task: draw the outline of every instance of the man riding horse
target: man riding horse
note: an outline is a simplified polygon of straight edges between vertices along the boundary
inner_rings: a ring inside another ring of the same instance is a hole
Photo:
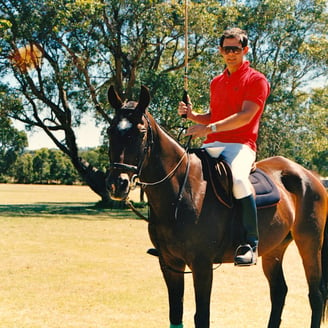
[[[243,266],[256,264],[258,241],[257,213],[251,185],[249,175],[256,156],[256,142],[258,135],[259,122],[267,99],[270,92],[270,87],[264,75],[250,67],[250,63],[244,59],[248,51],[248,38],[246,32],[238,28],[233,28],[224,32],[220,39],[220,45],[219,49],[226,65],[224,72],[212,80],[210,86],[210,112],[205,114],[199,114],[193,111],[192,105],[189,98],[188,103],[179,102],[178,113],[197,123],[188,129],[187,134],[196,137],[206,137],[203,146],[210,155],[216,158],[220,156],[230,164],[233,177],[233,193],[242,210],[242,220],[246,233],[246,244],[237,248],[234,264]]]
[[[202,153],[207,151],[215,157],[221,154],[231,165],[234,177],[233,186],[234,195],[243,211],[242,217],[246,233],[241,229],[237,216],[240,210],[217,201],[217,194],[203,164],[203,158],[208,160],[209,156],[199,157],[199,153],[187,152],[173,137],[166,133],[147,110],[150,100],[150,92],[142,85],[138,102],[123,102],[111,86],[108,91],[108,99],[115,112],[108,128],[110,168],[106,183],[111,199],[126,200],[137,178],[144,189],[147,196],[149,206],[148,219],[148,230],[151,241],[156,248],[161,269],[168,291],[170,328],[183,328],[184,273],[187,266],[191,269],[194,287],[196,309],[194,317],[195,328],[209,328],[211,295],[214,263],[230,263],[234,261],[238,265],[256,264],[257,246],[259,242],[259,254],[262,258],[262,267],[269,284],[271,305],[268,327],[277,328],[281,326],[282,313],[288,289],[284,275],[283,262],[285,252],[289,244],[294,240],[301,256],[308,285],[308,295],[311,308],[311,328],[319,328],[326,314],[328,283],[328,207],[327,192],[315,175],[298,164],[280,156],[268,158],[256,163],[257,168],[266,173],[279,191],[279,201],[270,206],[259,207],[256,216],[254,201],[248,179],[249,172],[255,157],[257,135],[260,116],[269,93],[269,86],[263,75],[250,68],[244,57],[247,52],[247,38],[243,31],[236,29],[225,33],[221,40],[220,50],[227,64],[227,69],[211,83],[210,114],[198,115],[193,112],[189,99],[179,105],[179,114],[187,114],[188,118],[201,124],[190,127],[188,134],[195,137],[207,136]]]

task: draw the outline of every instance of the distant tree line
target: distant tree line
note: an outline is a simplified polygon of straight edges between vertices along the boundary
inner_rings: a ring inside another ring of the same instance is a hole
[[[73,165],[69,158],[59,150],[55,149],[42,148],[38,150],[26,151],[15,155],[15,161],[9,166],[0,166],[0,183],[44,184],[64,184],[68,185],[85,183]],[[81,150],[81,154],[85,160],[85,165],[91,170],[98,172],[94,167],[101,168],[104,172],[106,169],[106,153],[102,147],[98,147],[96,148]]]

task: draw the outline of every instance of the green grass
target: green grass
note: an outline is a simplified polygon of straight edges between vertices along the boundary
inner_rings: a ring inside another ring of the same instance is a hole
[[[0,328],[169,328],[166,289],[156,258],[146,255],[147,248],[151,247],[147,231],[147,223],[138,219],[130,210],[101,210],[94,206],[99,199],[88,187],[74,186],[48,186],[0,185],[0,287]],[[237,328],[258,328],[266,327],[270,307],[268,287],[260,265],[250,268],[236,268],[232,265],[222,265],[214,274],[211,317],[212,327]],[[294,243],[286,256],[286,277],[289,287],[289,291],[281,328],[310,327],[310,311],[307,298],[307,288],[301,263]],[[185,328],[193,328],[194,299],[191,275],[186,275],[185,313]]]

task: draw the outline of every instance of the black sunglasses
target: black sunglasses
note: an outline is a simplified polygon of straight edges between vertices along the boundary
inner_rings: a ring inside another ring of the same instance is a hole
[[[225,46],[221,48],[224,53],[227,54],[231,53],[231,52],[235,54],[240,54],[243,50],[245,48],[243,48],[236,46]]]

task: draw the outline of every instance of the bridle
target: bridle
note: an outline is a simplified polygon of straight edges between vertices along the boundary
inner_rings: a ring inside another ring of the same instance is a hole
[[[147,140],[143,151],[144,155],[138,164],[139,165],[134,165],[118,162],[111,163],[109,167],[111,173],[116,170],[122,173],[131,173],[132,175],[129,181],[129,190],[134,190],[138,186],[144,189],[150,186],[155,186],[160,184],[171,178],[176,172],[186,157],[187,157],[187,162],[185,174],[183,182],[180,187],[177,199],[175,203],[175,219],[177,219],[178,208],[181,201],[189,173],[190,165],[190,161],[189,154],[187,149],[185,149],[183,154],[175,166],[162,178],[156,181],[152,182],[141,181],[139,177],[142,173],[142,172],[146,158],[146,154],[150,153],[153,147],[154,143],[154,137],[152,127],[149,118],[145,112],[143,116],[147,123]],[[145,218],[143,215],[142,217],[144,220]],[[136,211],[133,207],[132,210]],[[136,213],[140,216],[140,213]]]
[[[110,171],[112,172],[115,170],[126,173],[131,173],[133,174],[130,180],[130,186],[131,188],[132,181],[135,189],[137,181],[141,173],[145,159],[146,159],[146,154],[151,151],[152,148],[154,143],[153,136],[153,132],[151,126],[150,121],[147,115],[143,113],[143,116],[147,122],[147,140],[143,151],[144,155],[138,165],[134,165],[118,162],[111,163],[109,167]]]
[[[183,161],[185,157],[189,157],[186,149],[178,162],[166,176],[157,181],[153,182],[140,181],[139,176],[141,175],[146,158],[146,154],[151,152],[154,142],[153,133],[149,118],[147,114],[143,114],[143,116],[147,122],[147,140],[144,149],[144,155],[142,159],[138,165],[134,165],[123,163],[117,162],[111,163],[109,167],[111,172],[115,170],[126,173],[131,173],[133,174],[130,180],[130,188],[134,188],[138,185],[144,188],[148,186],[154,186],[160,184],[164,182],[174,175],[176,171],[179,167]]]

